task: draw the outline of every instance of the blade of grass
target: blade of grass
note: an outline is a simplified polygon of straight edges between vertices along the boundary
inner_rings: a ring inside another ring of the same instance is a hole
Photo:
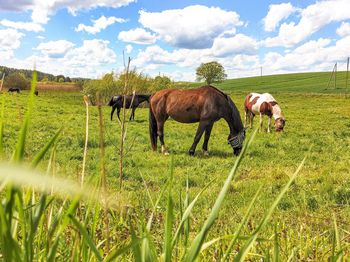
[[[5,94],[2,94],[1,104],[0,121],[0,157],[2,156],[4,152],[3,149],[3,142],[4,126],[4,120],[5,104]]]
[[[298,167],[296,171],[291,177],[289,181],[284,187],[273,203],[260,223],[250,238],[243,246],[240,250],[236,257],[234,261],[243,261],[247,255],[250,249],[253,245],[258,235],[262,229],[267,223],[271,216],[274,210],[297,176],[304,164],[306,157],[304,157],[304,158]]]
[[[31,163],[31,166],[34,168],[38,165],[50,148],[53,146],[60,134],[63,129],[63,127],[61,127],[55,134],[47,143],[36,155],[33,159]]]
[[[171,261],[172,253],[172,230],[174,217],[173,210],[172,190],[173,176],[174,165],[173,160],[173,156],[171,159],[170,173],[169,184],[166,213],[165,226],[165,230],[164,251],[164,260],[165,262],[169,262]]]
[[[230,243],[227,249],[224,254],[222,261],[224,261],[228,260],[230,252],[231,252],[233,246],[236,242],[238,237],[241,232],[241,231],[247,222],[250,217],[251,212],[256,201],[262,189],[262,187],[261,185],[251,201],[246,212],[239,225],[234,234],[234,236],[230,242]]]
[[[220,208],[232,182],[236,175],[237,169],[243,158],[247,149],[252,142],[257,131],[257,129],[255,129],[248,142],[243,148],[242,151],[235,162],[234,166],[231,170],[218,196],[210,214],[204,224],[201,230],[192,243],[185,258],[185,261],[190,262],[194,261],[197,257],[200,251],[201,247],[205,240],[207,234],[218,216]]]
[[[32,76],[31,85],[31,89],[29,93],[28,103],[27,107],[27,111],[24,120],[23,124],[21,128],[16,147],[13,157],[13,161],[18,162],[22,160],[24,156],[24,151],[26,140],[29,124],[31,117],[33,108],[34,98],[34,92],[36,87],[37,79],[37,73],[34,69]]]
[[[100,253],[89,235],[89,234],[84,226],[71,214],[68,216],[76,228],[80,233],[85,241],[85,242],[91,249],[95,255],[97,260],[99,261],[103,261],[103,259]]]
[[[189,205],[185,199],[186,207],[185,211],[182,216],[181,220],[174,235],[172,242],[172,246],[174,247],[178,239],[180,233],[183,227],[183,226],[189,217],[193,208],[201,195],[216,179],[216,178],[212,180],[196,195],[196,196]],[[187,199],[188,201],[188,198]]]

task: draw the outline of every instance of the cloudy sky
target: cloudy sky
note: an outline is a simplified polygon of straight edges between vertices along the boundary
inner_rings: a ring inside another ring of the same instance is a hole
[[[179,0],[175,1],[151,0],[0,0],[0,65],[32,69],[35,61],[38,70],[54,74],[62,74],[74,77],[100,77],[106,72],[123,70],[123,51],[132,58],[131,66],[151,76],[162,74],[167,75],[176,80],[195,80],[195,69],[201,63],[216,60],[223,64],[230,78],[260,75],[260,66],[265,74],[317,71],[331,71],[335,61],[339,63],[339,70],[346,70],[346,59],[350,54],[350,0],[310,0],[296,1],[248,0],[244,1],[222,0]]]

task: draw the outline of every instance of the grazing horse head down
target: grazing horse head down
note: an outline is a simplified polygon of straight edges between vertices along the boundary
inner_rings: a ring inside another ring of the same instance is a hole
[[[164,141],[164,123],[170,117],[176,121],[183,123],[191,123],[200,122],[192,145],[189,151],[189,155],[194,155],[196,147],[202,135],[205,131],[205,136],[202,149],[206,156],[208,153],[207,148],[212,128],[215,122],[222,118],[226,121],[229,127],[230,131],[228,138],[228,143],[233,149],[235,155],[239,154],[243,146],[243,142],[245,137],[245,130],[238,110],[230,97],[213,86],[204,86],[194,89],[167,89],[156,92],[150,99],[150,119],[149,123],[151,143],[153,150],[157,150],[157,137],[160,140],[162,153],[168,154]]]
[[[120,109],[124,107],[125,104],[125,108],[131,108],[132,110],[131,117],[130,115],[130,120],[134,119],[135,115],[135,111],[136,109],[142,102],[147,101],[149,102],[150,95],[141,95],[135,94],[137,95],[124,95],[126,96],[119,95],[113,96],[109,102],[108,105],[112,107],[111,114],[111,120],[113,120],[113,114],[116,109],[117,109],[117,114],[119,121],[120,119]]]
[[[13,93],[14,92],[20,93],[20,88],[16,88],[12,87],[13,88],[9,88],[8,91],[9,92]]]
[[[282,111],[279,105],[272,95],[268,93],[260,94],[256,93],[252,93],[247,95],[244,103],[245,115],[245,122],[247,125],[248,116],[250,119],[250,125],[251,129],[254,116],[258,114],[260,115],[260,129],[262,129],[262,116],[267,114],[268,118],[268,132],[270,132],[271,117],[275,118],[275,130],[278,132],[283,131],[286,121],[282,113]]]

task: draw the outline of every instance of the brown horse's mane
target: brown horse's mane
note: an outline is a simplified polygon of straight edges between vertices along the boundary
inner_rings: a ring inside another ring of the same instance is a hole
[[[219,89],[211,85],[207,85],[212,88],[224,96],[225,98],[229,100],[228,98],[229,96],[225,93]]]

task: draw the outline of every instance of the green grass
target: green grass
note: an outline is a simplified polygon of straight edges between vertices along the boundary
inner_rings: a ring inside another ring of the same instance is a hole
[[[217,218],[208,231],[205,242],[221,237],[200,254],[201,260],[212,261],[223,257],[237,229],[243,226],[230,255],[236,254],[251,236],[258,241],[247,253],[237,253],[256,261],[261,257],[285,261],[293,254],[293,260],[327,260],[340,254],[349,260],[350,170],[350,102],[338,94],[324,94],[321,85],[315,86],[309,78],[301,80],[303,73],[298,81],[287,81],[289,76],[274,76],[263,78],[270,83],[269,88],[261,90],[253,78],[229,80],[218,86],[230,93],[243,117],[243,102],[245,94],[252,91],[269,91],[276,97],[288,121],[283,134],[259,132],[241,162],[234,182],[229,184]],[[118,199],[119,207],[110,212],[110,234],[112,246],[121,248],[129,245],[130,249],[122,257],[126,260],[135,259],[135,254],[143,254],[145,246],[149,245],[159,258],[164,250],[172,250],[173,258],[181,258],[203,227],[236,159],[226,141],[229,130],[225,122],[221,120],[214,125],[209,144],[210,157],[202,156],[200,141],[194,158],[187,155],[197,128],[197,124],[181,124],[171,120],[167,121],[165,127],[165,141],[171,153],[168,157],[151,151],[148,132],[148,108],[136,109],[136,122],[128,122],[126,148],[131,148],[125,157],[123,188],[119,190],[119,168],[118,143],[120,135],[119,123],[109,121],[110,107],[104,107],[105,127],[105,157],[107,180],[111,198]],[[56,176],[78,181],[81,174],[85,133],[85,111],[82,95],[78,93],[68,93],[43,92],[35,98],[25,145],[24,160],[30,163],[63,125],[55,151],[54,163]],[[85,202],[85,217],[74,216],[68,211],[69,203],[62,205],[62,201],[56,200],[52,206],[55,215],[63,205],[64,214],[60,228],[63,233],[57,246],[58,260],[64,260],[73,257],[82,259],[92,257],[96,260],[104,247],[103,218],[95,209],[96,204]],[[6,95],[4,117],[4,161],[11,159],[26,112],[28,93],[24,92],[20,95]],[[98,113],[96,107],[90,107],[90,122],[86,179],[93,188],[100,178]],[[268,222],[263,222],[263,218],[303,159],[308,154],[304,167],[281,199]],[[190,230],[181,230],[179,243],[172,249],[171,238],[175,233],[183,213],[190,202],[201,192],[185,224]],[[39,239],[46,239],[45,221],[39,220],[39,234],[35,237],[34,259],[43,258],[44,250]],[[174,166],[171,188],[160,197],[165,185],[169,184],[169,167],[172,157]],[[51,157],[47,153],[37,168],[44,172]],[[258,189],[262,187],[249,216],[245,215]],[[151,211],[155,210],[151,230],[145,230]],[[260,224],[261,228],[258,236],[253,235]],[[41,207],[38,195],[35,206]],[[242,217],[247,217],[247,221],[241,225]],[[169,252],[164,258],[169,259]],[[67,246],[75,247],[67,250]]]

